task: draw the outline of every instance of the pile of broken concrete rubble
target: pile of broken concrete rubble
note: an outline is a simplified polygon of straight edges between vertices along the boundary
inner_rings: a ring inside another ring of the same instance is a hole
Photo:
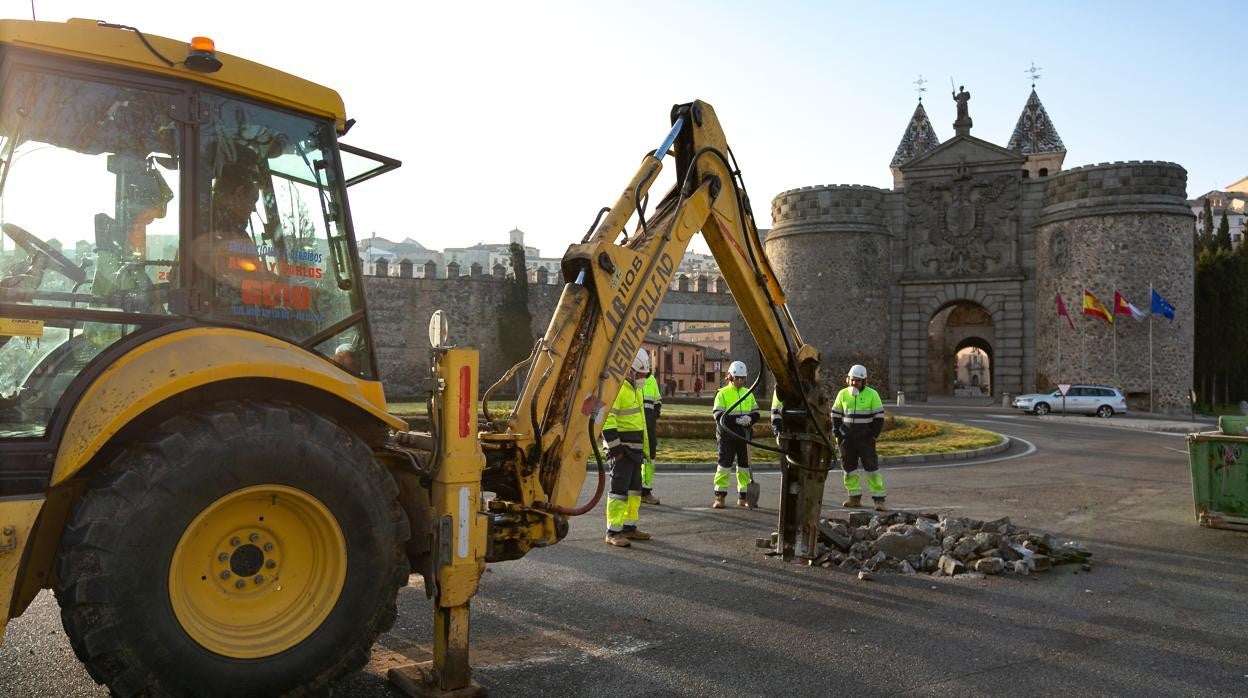
[[[867,579],[874,573],[931,574],[937,576],[994,575],[1006,572],[1023,575],[1047,571],[1054,565],[1077,564],[1085,571],[1091,571],[1091,552],[1075,541],[1060,542],[1052,535],[1014,527],[1008,517],[987,521],[952,516],[895,511],[874,513],[862,511],[819,520],[820,546],[812,565],[835,567]]]

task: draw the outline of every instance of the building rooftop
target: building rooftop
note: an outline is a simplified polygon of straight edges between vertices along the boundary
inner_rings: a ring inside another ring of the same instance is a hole
[[[1044,153],[1065,152],[1066,149],[1057,131],[1033,87],[1007,145],[1008,149],[1023,155],[1030,155]]]
[[[903,164],[916,157],[925,154],[940,145],[940,140],[936,135],[920,99],[908,124],[890,165],[895,166]]]

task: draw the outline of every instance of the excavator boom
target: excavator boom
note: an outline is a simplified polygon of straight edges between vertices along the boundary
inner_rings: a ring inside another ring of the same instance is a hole
[[[814,558],[824,481],[835,456],[831,438],[830,405],[817,380],[819,351],[804,343],[785,305],[784,295],[762,249],[750,205],[714,110],[703,101],[673,106],[671,131],[658,149],[644,157],[637,172],[616,201],[581,243],[570,246],[561,263],[566,286],[545,336],[538,341],[528,361],[526,379],[514,411],[493,436],[512,436],[516,461],[504,470],[521,473],[520,504],[560,516],[571,514],[583,488],[584,465],[596,443],[603,408],[613,400],[658,311],[675,272],[695,232],[703,234],[771,373],[786,409],[782,464],[779,551],[786,557]],[[677,181],[647,219],[642,205],[670,150],[674,155]],[[625,227],[635,215],[638,223],[630,236]],[[531,540],[535,546],[555,541]]]

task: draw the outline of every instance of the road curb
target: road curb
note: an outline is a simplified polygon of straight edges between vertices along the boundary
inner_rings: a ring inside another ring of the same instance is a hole
[[[1001,443],[981,448],[946,453],[880,457],[880,461],[883,466],[893,465],[951,461],[973,459],[996,454],[1009,449],[1012,437],[996,434],[1004,439]],[[655,463],[655,472],[709,472],[715,470],[716,464],[712,462],[698,463],[672,463],[659,461]],[[752,464],[751,470],[758,472],[779,472],[779,463]],[[592,470],[596,468],[592,463],[588,469]]]

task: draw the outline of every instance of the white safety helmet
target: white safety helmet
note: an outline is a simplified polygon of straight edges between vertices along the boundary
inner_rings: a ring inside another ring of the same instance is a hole
[[[646,373],[650,372],[650,358],[648,353],[644,349],[639,349],[636,356],[632,362],[632,369],[640,373]]]
[[[748,377],[748,371],[744,362],[740,361],[733,361],[730,365],[728,371],[729,376],[734,377]]]
[[[860,364],[855,364],[848,370],[847,378],[854,378],[866,380],[867,378],[867,371],[866,367]]]

